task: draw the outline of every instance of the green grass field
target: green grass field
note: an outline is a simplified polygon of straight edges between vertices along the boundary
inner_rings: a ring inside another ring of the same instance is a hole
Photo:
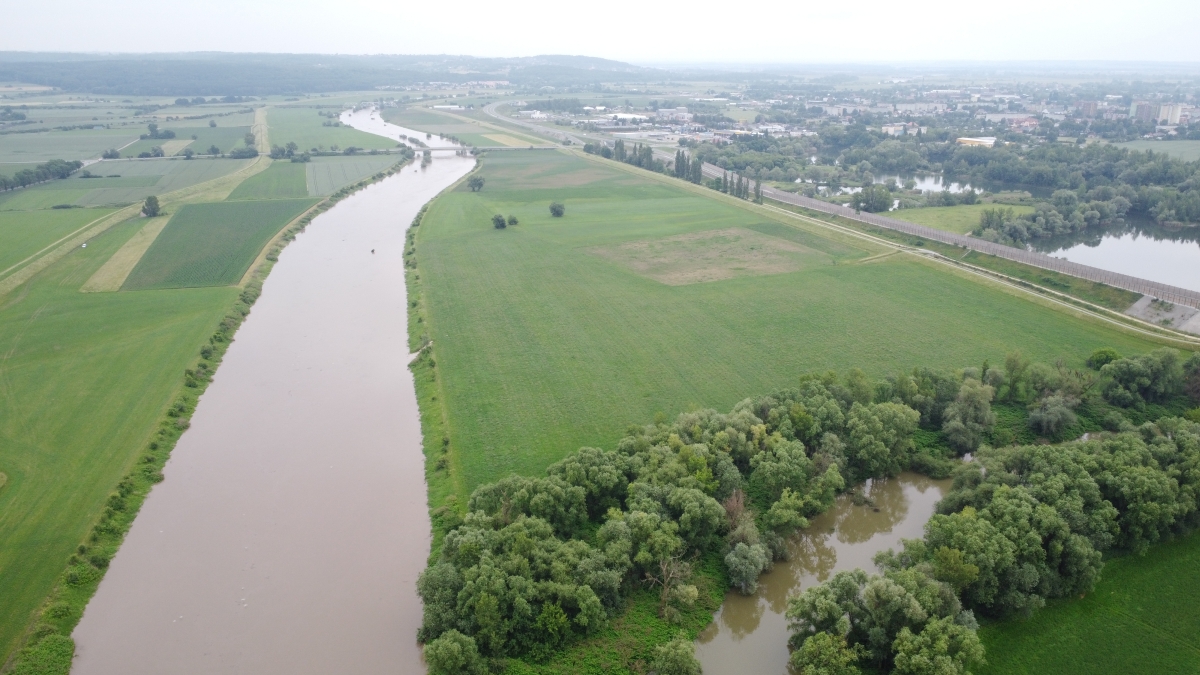
[[[51,208],[58,205],[74,205],[92,191],[86,188],[64,189],[54,189],[47,185],[38,185],[27,188],[0,193],[0,211],[37,211]]]
[[[288,108],[282,107],[273,107],[268,110],[267,118],[269,126],[269,140],[274,145],[284,146],[289,142],[295,142],[303,150],[315,148],[327,150],[336,145],[343,149],[352,146],[367,149],[386,149],[395,148],[398,143],[384,137],[360,131],[347,126],[326,127],[321,124],[331,119],[318,114],[319,110],[315,108],[299,107]]]
[[[28,257],[35,254],[65,236],[110,213],[111,209],[55,209],[51,210],[24,212],[0,212],[0,277],[4,276],[4,271]]]
[[[138,130],[96,130],[50,131],[43,133],[29,133],[0,135],[0,162],[44,162],[51,159],[80,160],[97,157],[106,149],[120,147],[138,138],[138,134],[146,132],[144,128]]]
[[[6,657],[28,626],[34,612],[63,573],[67,560],[104,508],[106,498],[149,441],[161,416],[182,384],[182,373],[238,294],[235,288],[214,288],[158,293],[78,293],[78,288],[143,223],[134,220],[115,227],[64,258],[0,303],[0,471],[8,475],[8,484],[0,492],[0,659]],[[82,210],[64,212],[68,218],[80,215]]]
[[[400,161],[400,157],[395,155],[354,155],[338,157],[315,157],[305,165],[307,190],[308,196],[327,196],[348,185],[386,169]]]
[[[1171,141],[1139,140],[1117,144],[1121,147],[1139,151],[1151,150],[1155,152],[1164,153],[1188,161],[1195,161],[1200,159],[1200,141],[1193,140]]]
[[[390,108],[383,111],[383,118],[388,122],[427,133],[450,135],[469,145],[482,146],[498,146],[507,144],[488,137],[505,135],[529,144],[542,145],[546,142],[515,131],[499,131],[480,124],[463,120],[435,110],[419,108],[408,108],[400,109]],[[457,115],[463,115],[469,111],[453,111]]]
[[[961,234],[966,234],[979,225],[980,215],[985,208],[1012,208],[1017,215],[1033,212],[1033,208],[1028,206],[1011,206],[984,204],[934,207],[911,209],[900,209],[886,214],[890,217],[945,231]]]
[[[316,202],[311,199],[242,201],[185,205],[179,209],[143,256],[126,280],[122,290],[138,290],[233,285],[239,281],[262,248],[286,223]]]
[[[228,200],[263,200],[304,198],[309,196],[306,183],[306,170],[304,164],[285,161],[274,161],[269,168],[252,176],[240,184],[229,196]]]
[[[214,145],[222,152],[226,153],[235,148],[244,145],[243,141],[245,134],[251,131],[251,127],[247,126],[189,127],[177,127],[167,124],[162,128],[176,131],[176,139],[148,139],[140,140],[121,150],[122,157],[137,157],[138,154],[170,140],[181,140],[192,141],[186,147],[198,154],[208,154],[208,149]],[[191,140],[192,134],[198,137]]]
[[[1111,344],[1126,353],[1151,349],[1151,344],[1063,314],[903,255],[857,264],[868,252],[832,239],[814,226],[793,226],[710,193],[564,153],[492,153],[482,163],[485,188],[476,194],[460,188],[435,201],[418,232],[418,258],[429,333],[436,345],[440,395],[446,406],[456,487],[460,492],[513,471],[531,475],[581,445],[611,446],[629,423],[645,423],[660,410],[670,416],[694,406],[727,409],[741,398],[789,385],[805,372],[861,367],[873,376],[921,365],[948,368],[998,361],[1015,348],[1040,361],[1061,357],[1076,365],[1094,348]],[[806,263],[792,268],[771,261],[771,246],[757,260],[746,248],[723,280],[675,285],[655,280],[656,269],[639,266],[633,251],[650,244],[659,247],[675,272],[712,263],[678,242],[716,230],[745,228],[813,250]],[[495,231],[489,221],[494,213],[518,216],[519,226]],[[566,203],[566,217],[552,219],[546,207],[553,199]]]
[[[1182,539],[1153,547],[1145,557],[1127,557],[1108,561],[1096,589],[1085,598],[1053,602],[1028,620],[1013,620],[984,625],[979,633],[987,649],[988,665],[975,671],[979,675],[1027,675],[1054,674],[1121,675],[1128,673],[1200,673],[1200,551],[1200,535],[1194,533]]]

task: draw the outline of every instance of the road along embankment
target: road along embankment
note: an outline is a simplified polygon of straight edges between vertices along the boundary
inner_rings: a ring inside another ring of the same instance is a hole
[[[166,466],[166,481],[152,491],[76,630],[75,674],[226,673],[294,674],[423,672],[415,633],[422,616],[414,582],[426,563],[430,538],[418,411],[408,361],[403,255],[406,228],[423,205],[474,167],[471,158],[439,158],[424,169],[410,168],[365,189],[317,217],[282,254]]]

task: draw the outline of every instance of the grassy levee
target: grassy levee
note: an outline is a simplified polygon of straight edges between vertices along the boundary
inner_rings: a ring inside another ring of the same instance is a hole
[[[91,239],[87,249],[72,250],[0,302],[0,465],[7,478],[0,495],[0,621],[0,672],[12,669],[19,675],[67,675],[74,648],[69,636],[155,481],[236,331],[255,300],[281,249],[317,215],[358,189],[393,172],[389,169],[345,187],[282,228],[261,251],[239,286],[112,293],[79,293],[79,287],[141,228],[144,221],[124,219]],[[237,184],[221,183],[187,196],[224,200]]]
[[[512,152],[487,156],[480,171],[488,182],[479,194],[460,187],[433,203],[416,238],[429,338],[433,339],[451,440],[448,462],[460,501],[477,485],[512,472],[531,475],[581,445],[611,446],[627,424],[649,420],[659,411],[672,415],[695,405],[725,409],[743,397],[789,384],[806,371],[862,367],[874,376],[920,365],[949,368],[999,359],[1016,348],[1041,361],[1063,357],[1073,364],[1095,347],[1111,344],[1130,353],[1150,349],[1152,343],[1039,305],[908,256],[892,256],[858,264],[853,261],[875,254],[736,202],[622,170],[620,166],[568,155]],[[808,247],[824,253],[824,262],[784,273],[740,276],[712,282],[668,286],[595,251],[625,244],[733,227],[802,238]],[[493,213],[518,216],[519,226],[494,231],[489,221]],[[567,203],[567,217],[551,219],[546,207],[552,199]]]
[[[1028,283],[1060,293],[1118,312],[1125,310],[1140,298],[1139,294],[1103,284],[1049,270],[1034,267],[976,251],[968,250],[896,231],[867,224],[863,222],[810,210],[788,204],[771,201],[772,206],[784,210],[803,214],[807,217],[832,223],[859,231],[906,246],[923,248],[950,258],[963,261]]]
[[[979,675],[1033,675],[1041,673],[1103,675],[1133,673],[1200,673],[1200,579],[1200,534],[1193,534],[1155,546],[1144,556],[1121,557],[1106,562],[1101,580],[1087,597],[1051,602],[1031,618],[983,624],[979,634],[987,650],[987,665],[974,671]]]

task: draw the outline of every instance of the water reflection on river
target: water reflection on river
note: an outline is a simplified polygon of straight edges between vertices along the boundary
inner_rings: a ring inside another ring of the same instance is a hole
[[[1200,291],[1200,227],[1169,228],[1145,219],[1131,218],[1125,222],[1104,227],[1090,227],[1078,233],[1033,242],[1034,249],[1054,256],[1095,267],[1193,290]]]
[[[166,481],[153,490],[74,634],[78,645],[75,675],[360,674],[425,672],[415,635],[422,615],[414,584],[427,559],[430,537],[418,410],[407,360],[404,231],[420,207],[474,166],[473,160],[451,156],[437,159],[425,169],[408,169],[345,200],[315,220],[283,253],[165,468]]]
[[[920,537],[936,503],[950,484],[949,480],[934,480],[912,473],[903,473],[895,479],[872,481],[864,491],[874,505],[855,506],[847,495],[842,495],[831,510],[812,519],[809,527],[790,544],[791,560],[776,564],[771,572],[761,577],[758,593],[750,597],[731,592],[711,625],[699,637],[696,651],[706,675],[781,675],[787,671],[787,628],[785,614],[787,598],[828,578],[838,571],[861,568],[874,572],[872,559],[877,552],[899,546],[900,539]]]

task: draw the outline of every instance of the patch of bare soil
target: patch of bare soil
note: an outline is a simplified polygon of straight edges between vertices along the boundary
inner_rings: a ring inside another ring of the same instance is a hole
[[[787,273],[825,262],[828,256],[802,245],[743,228],[727,228],[588,249],[592,253],[622,265],[640,275],[668,285],[686,285],[740,277]]]

